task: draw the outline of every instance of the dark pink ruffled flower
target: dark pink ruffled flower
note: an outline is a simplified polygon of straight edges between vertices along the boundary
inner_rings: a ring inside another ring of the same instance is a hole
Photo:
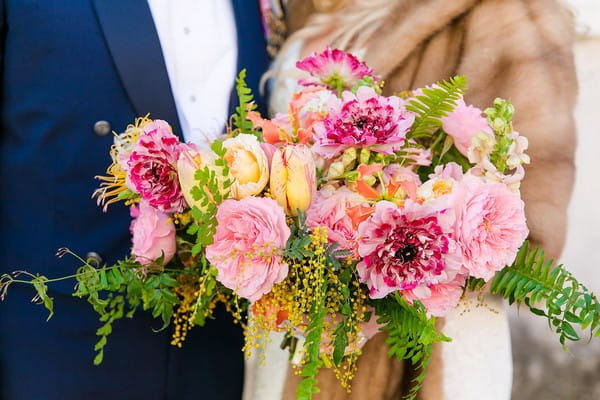
[[[357,266],[360,278],[370,288],[370,298],[381,298],[394,291],[399,290],[403,291],[410,290],[416,298],[426,298],[431,295],[430,286],[452,281],[461,269],[461,259],[456,250],[456,244],[453,238],[454,218],[452,210],[446,207],[444,198],[435,204],[429,205],[421,205],[410,200],[406,201],[404,208],[400,208],[392,202],[381,201],[376,204],[374,213],[358,226],[359,242],[359,255],[364,258]]]
[[[180,143],[177,137],[173,134],[169,125],[165,121],[156,120],[146,125],[133,149],[128,162],[130,179],[137,192],[153,207],[160,211],[167,213],[181,212],[185,207],[185,201],[183,197],[178,178],[176,166],[180,151],[179,147]]]
[[[353,55],[338,49],[332,49],[328,47],[323,52],[314,54],[296,63],[296,67],[301,70],[308,72],[312,77],[299,80],[299,83],[306,86],[313,85],[320,85],[325,84],[331,89],[349,89],[355,86],[361,78],[370,77],[376,80],[378,77],[374,75],[374,70],[370,68],[363,62]]]
[[[414,114],[405,109],[400,98],[394,96],[388,97],[380,96],[370,87],[362,86],[357,90],[356,95],[348,91],[344,92],[341,100],[333,96],[330,101],[329,114],[323,121],[314,124],[315,138],[316,143],[313,148],[316,153],[326,158],[332,158],[346,149],[352,147],[367,147],[376,152],[391,154],[401,149],[405,141],[406,134],[409,130],[414,120]]]

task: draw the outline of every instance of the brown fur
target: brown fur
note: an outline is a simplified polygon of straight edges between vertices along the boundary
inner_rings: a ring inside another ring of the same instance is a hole
[[[510,99],[516,107],[515,128],[529,138],[532,164],[526,168],[526,177],[522,187],[531,239],[556,257],[560,254],[566,235],[566,213],[574,179],[574,165],[575,133],[573,111],[577,88],[572,51],[574,36],[571,15],[555,0],[398,0],[395,10],[367,43],[366,62],[385,77],[387,93],[420,87],[457,74],[466,75],[471,85],[466,100],[482,108],[490,106],[496,96]],[[407,385],[400,363],[388,360],[381,333],[367,345],[361,359],[351,395],[346,395],[336,382],[332,374],[325,372],[318,377],[322,393],[317,399],[398,399]],[[440,391],[441,373],[439,355],[435,353],[428,378],[420,396],[421,400],[445,400]],[[291,1],[290,24],[296,29],[304,24],[311,12],[309,0]],[[284,398],[291,399],[297,378],[290,377]]]

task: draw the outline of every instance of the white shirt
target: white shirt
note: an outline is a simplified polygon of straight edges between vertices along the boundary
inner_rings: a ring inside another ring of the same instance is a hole
[[[235,81],[237,62],[237,42],[235,20],[230,0],[148,0],[160,42],[185,142],[192,142],[204,147],[221,134],[228,118],[230,95]]]

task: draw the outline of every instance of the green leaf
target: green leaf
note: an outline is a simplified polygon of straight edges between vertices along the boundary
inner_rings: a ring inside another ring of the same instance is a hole
[[[96,355],[93,361],[93,364],[96,366],[100,365],[102,363],[103,359],[103,354],[104,356],[103,349],[96,354]]]
[[[442,125],[441,118],[448,115],[454,108],[458,100],[460,99],[467,87],[467,79],[463,76],[456,76],[447,81],[441,81],[429,88],[423,88],[423,94],[410,100],[407,109],[415,113],[416,117],[410,131],[407,135],[408,139],[424,138],[431,138],[434,132],[438,130]]]
[[[345,321],[341,321],[336,327],[334,334],[334,343],[333,360],[335,365],[339,366],[343,359],[345,354],[345,350],[349,343],[345,327]]]
[[[413,380],[413,384],[405,399],[411,400],[415,399],[423,381],[434,343],[450,340],[435,328],[435,317],[428,317],[424,306],[418,301],[411,305],[397,293],[374,302],[376,313],[379,317],[377,323],[384,325],[381,330],[387,332],[388,336],[386,343],[389,347],[388,354],[400,360],[409,360],[418,367],[418,374]]]
[[[252,122],[248,118],[248,110],[252,110],[256,109],[256,105],[253,102],[253,96],[250,88],[248,88],[245,80],[246,78],[246,70],[242,69],[236,79],[236,91],[238,96],[239,104],[236,108],[236,112],[233,116],[233,121],[238,133],[250,134],[255,135],[258,139],[262,141],[262,133],[259,131],[254,129]]]
[[[500,271],[491,282],[490,291],[495,294],[499,294],[512,303],[525,304],[533,314],[547,318],[549,326],[559,335],[559,342],[564,345],[567,340],[574,341],[580,340],[579,336],[572,324],[578,325],[582,329],[589,329],[592,336],[596,336],[600,330],[600,303],[595,295],[589,292],[587,288],[578,282],[562,265],[554,266],[552,260],[547,260],[543,251],[537,247],[531,248],[529,242],[525,242],[519,251],[513,264]]]

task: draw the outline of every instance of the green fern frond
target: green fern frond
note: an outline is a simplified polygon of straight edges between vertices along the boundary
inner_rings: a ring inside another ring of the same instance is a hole
[[[600,304],[596,296],[580,283],[562,265],[554,266],[553,260],[546,259],[544,252],[537,247],[531,248],[529,242],[525,242],[521,248],[513,265],[500,271],[492,281],[490,289],[491,293],[502,295],[510,303],[525,304],[534,314],[547,317],[550,328],[558,334],[560,342],[564,348],[567,340],[576,341],[580,339],[574,326],[578,326],[584,330],[589,329],[592,336],[600,336]]]
[[[389,347],[388,356],[393,356],[400,360],[410,360],[418,369],[419,373],[413,380],[413,384],[410,391],[404,399],[409,400],[415,399],[422,385],[434,343],[451,340],[436,329],[435,325],[436,319],[428,316],[424,306],[419,301],[411,305],[398,294],[377,302],[375,307],[377,315],[379,316],[378,323],[385,325],[381,330],[387,332],[388,336],[386,343]]]
[[[409,104],[406,108],[417,115],[409,133],[406,135],[410,139],[429,138],[437,130],[442,126],[441,118],[445,116],[455,108],[457,102],[464,93],[467,87],[467,79],[463,76],[456,76],[447,81],[441,81],[428,88],[423,88],[423,94],[416,97],[410,100]]]
[[[315,299],[309,315],[310,322],[307,328],[307,332],[305,342],[305,363],[300,374],[303,378],[297,388],[297,400],[311,400],[313,395],[319,392],[318,384],[316,376],[323,364],[321,357],[321,340],[324,327],[324,321],[327,314],[326,300],[327,286],[327,282],[323,280],[321,285],[315,289]],[[316,273],[323,275],[325,270],[317,269]]]
[[[237,129],[237,133],[254,134],[258,139],[262,139],[262,135],[260,131],[255,130],[253,124],[248,118],[248,111],[256,109],[256,105],[253,101],[253,95],[251,89],[248,88],[245,80],[246,76],[246,70],[242,69],[236,79],[236,91],[238,96],[239,104],[236,108],[236,113],[232,116],[234,125]]]

